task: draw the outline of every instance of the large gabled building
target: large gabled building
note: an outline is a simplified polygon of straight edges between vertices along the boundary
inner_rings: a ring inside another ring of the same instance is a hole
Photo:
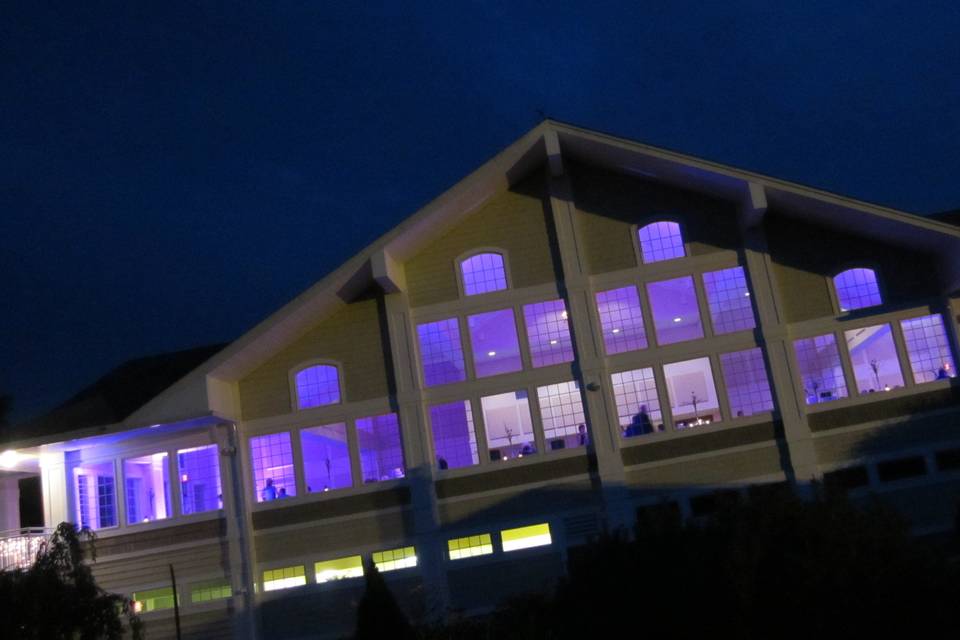
[[[506,595],[547,585],[563,573],[567,551],[605,528],[633,527],[639,509],[668,502],[685,517],[708,512],[718,492],[742,491],[750,485],[821,480],[846,487],[855,498],[877,493],[903,510],[919,535],[949,530],[960,491],[960,386],[955,375],[960,297],[960,231],[958,227],[553,121],[547,120],[276,313],[146,402],[102,424],[73,423],[61,414],[53,435],[25,435],[2,454],[9,473],[41,475],[46,526],[67,519],[98,530],[100,559],[95,568],[103,587],[135,597],[154,636],[173,629],[168,564],[177,571],[184,629],[197,636],[338,637],[350,632],[364,558],[373,558],[410,614],[487,610]],[[0,551],[11,553],[24,539],[10,537]]]

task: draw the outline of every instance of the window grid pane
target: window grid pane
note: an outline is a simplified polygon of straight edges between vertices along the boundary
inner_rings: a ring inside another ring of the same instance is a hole
[[[596,293],[596,300],[603,336],[606,353],[609,355],[646,348],[648,346],[638,293],[635,286],[620,288]]]
[[[866,268],[855,268],[840,273],[834,279],[834,283],[841,312],[880,305],[882,302],[876,277],[874,270]]]
[[[417,329],[425,386],[432,386],[463,381],[466,380],[464,358],[461,343],[458,319],[451,318],[435,322],[418,325]]]
[[[794,344],[807,404],[813,404],[847,397],[847,389],[834,334],[826,334],[811,338],[795,340]]]
[[[375,552],[371,555],[377,569],[381,572],[385,572],[404,568],[415,567],[417,564],[417,558],[415,548],[411,546],[397,549]]]
[[[289,432],[284,432],[250,438],[250,446],[254,472],[254,491],[258,503],[296,495],[291,441]]]
[[[858,393],[865,394],[890,390],[904,386],[904,382],[890,324],[883,324],[854,329],[845,331],[844,335],[853,370]]]
[[[538,387],[537,392],[547,449],[575,448],[587,444],[585,420],[580,389],[578,382],[572,381]]]
[[[534,525],[501,531],[501,537],[504,552],[508,552],[528,548],[553,544],[548,523],[542,524]]]
[[[503,257],[495,253],[481,253],[461,261],[461,271],[463,278],[464,294],[473,295],[508,289]]]
[[[653,369],[650,367],[611,374],[620,427],[625,438],[652,432],[657,428],[663,430],[661,409]]]
[[[926,316],[900,321],[903,331],[914,379],[918,384],[940,379],[952,378],[956,376],[955,362],[951,352],[942,316],[938,313]]]
[[[225,580],[217,580],[196,584],[191,586],[191,603],[197,603],[208,602],[232,597],[232,590],[229,581]]]
[[[647,283],[647,290],[655,327],[657,342],[661,345],[702,338],[704,334],[701,322],[696,292],[692,275],[669,280]]]
[[[525,305],[523,309],[533,367],[541,367],[570,361],[574,359],[573,348],[569,328],[567,311],[563,300],[554,300],[540,303]]]
[[[753,310],[743,268],[739,266],[733,268],[703,273],[703,280],[715,334],[723,334],[752,329],[756,326]]]
[[[479,459],[470,400],[430,406],[430,416],[435,453],[439,469],[457,468],[479,464]]]
[[[405,477],[405,468],[398,416],[394,413],[358,419],[356,425],[359,444],[362,476],[365,483],[401,478]]]
[[[172,587],[165,587],[133,593],[132,597],[135,612],[140,613],[170,609],[174,607],[174,595]]]
[[[352,471],[347,434],[347,427],[345,423],[336,423],[301,430],[301,440],[304,474],[307,492],[324,492],[353,486]]]
[[[306,584],[305,570],[304,566],[296,566],[264,571],[264,591],[271,591],[284,589],[301,586]]]
[[[737,417],[749,416],[754,414],[773,410],[773,401],[762,351],[759,347],[751,349],[719,355],[727,391],[731,413]]]
[[[298,408],[303,409],[318,406],[340,403],[340,393],[338,371],[335,366],[323,365],[315,365],[307,368],[297,373],[295,377],[297,392]]]
[[[468,316],[468,324],[473,352],[476,377],[485,377],[522,370],[522,363],[513,309],[503,309],[484,313]]]
[[[493,554],[492,538],[490,533],[477,535],[448,540],[448,546],[449,556],[451,560],[455,560],[490,554]]]
[[[679,224],[665,221],[650,224],[640,229],[638,233],[643,262],[650,263],[684,257],[685,253],[683,241],[680,230]]]
[[[219,453],[216,445],[178,450],[178,469],[180,476],[182,510],[184,514],[190,514],[222,509],[222,493],[219,469]]]

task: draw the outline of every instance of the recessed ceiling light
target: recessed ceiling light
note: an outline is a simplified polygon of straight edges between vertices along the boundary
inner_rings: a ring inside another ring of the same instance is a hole
[[[674,323],[680,323],[682,320],[682,318],[680,317],[676,317],[672,319]]]
[[[750,295],[751,295],[749,291],[747,292],[745,292],[744,296],[746,297],[750,297]]]
[[[619,333],[620,331],[620,329],[618,328],[614,328],[613,330],[612,328],[612,333],[615,334]]]
[[[494,357],[496,354],[496,352],[494,351],[490,351],[486,354],[490,357]]]
[[[558,342],[555,338],[554,340],[550,340],[550,344],[552,345],[556,345]]]

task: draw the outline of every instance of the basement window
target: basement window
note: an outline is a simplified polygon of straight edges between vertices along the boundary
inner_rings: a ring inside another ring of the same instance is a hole
[[[418,566],[417,565],[417,558],[414,546],[395,549],[372,553],[372,558],[378,571],[385,572]]]
[[[280,590],[306,585],[305,567],[301,565],[281,568],[264,571],[263,578],[263,587],[265,592]]]
[[[137,613],[145,613],[174,608],[174,593],[172,587],[164,587],[155,589],[141,591],[133,593],[132,598],[134,611]]]
[[[214,580],[191,585],[191,603],[195,604],[220,600],[232,597],[232,589],[229,580]]]
[[[544,523],[540,524],[505,530],[501,531],[502,544],[504,553],[523,549],[551,545],[552,541],[549,524]]]
[[[492,539],[490,533],[485,533],[479,535],[457,538],[448,541],[448,549],[450,560],[456,560],[479,556],[492,554],[493,550]]]
[[[324,561],[315,563],[315,577],[317,583],[323,583],[338,580],[360,577],[363,576],[362,556],[356,555],[347,557]]]

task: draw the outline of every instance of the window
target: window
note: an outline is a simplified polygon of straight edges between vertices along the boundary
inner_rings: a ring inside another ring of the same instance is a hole
[[[771,411],[774,405],[762,351],[759,347],[747,350],[719,355],[732,416],[738,417],[749,416],[757,413]]]
[[[563,299],[524,305],[523,309],[533,368],[573,361],[574,356],[568,321],[568,315]]]
[[[834,334],[827,334],[810,338],[795,340],[794,344],[807,405],[847,397],[847,389]]]
[[[841,272],[833,279],[839,305],[841,312],[881,305],[882,301],[876,276],[874,270],[866,268],[855,268]]]
[[[679,278],[647,284],[648,295],[652,311],[657,340],[661,345],[702,338],[703,334],[694,282],[691,275]]]
[[[425,387],[464,381],[466,378],[464,360],[459,329],[459,323],[456,317],[444,320],[418,325],[417,329],[420,349],[420,354]]]
[[[232,597],[232,589],[229,580],[214,580],[191,585],[191,602],[194,604],[219,600]]]
[[[297,372],[295,376],[295,383],[298,409],[303,409],[320,406],[339,403],[341,399],[338,370],[336,366],[326,365],[314,365]]]
[[[315,565],[315,578],[317,583],[321,583],[363,576],[363,568],[361,555],[353,556],[318,562]]]
[[[360,452],[361,472],[364,483],[401,478],[405,477],[405,467],[398,416],[394,413],[358,419],[356,425]]]
[[[417,566],[417,559],[415,548],[411,546],[402,548],[372,553],[372,558],[377,569],[381,572],[385,572]]]
[[[430,419],[437,465],[440,469],[457,468],[478,464],[479,460],[471,404],[468,400],[430,406]]]
[[[643,262],[647,264],[655,262],[684,257],[685,253],[683,240],[679,224],[672,222],[663,221],[652,223],[638,230],[638,235],[642,258]]]
[[[714,331],[717,335],[752,329],[756,326],[753,310],[743,268],[738,266],[733,268],[703,273],[703,280]]]
[[[301,565],[264,571],[263,578],[263,588],[265,592],[279,590],[306,585],[305,567]]]
[[[165,587],[155,589],[139,591],[132,594],[133,606],[135,612],[140,613],[169,609],[174,608],[174,593],[172,587]]]
[[[522,363],[513,310],[504,309],[468,316],[468,324],[474,358],[474,366],[477,377],[485,377],[522,370]]]
[[[493,550],[491,535],[488,533],[478,535],[452,539],[448,541],[448,548],[450,560],[456,560],[478,556],[492,554]]]
[[[488,445],[491,460],[517,458],[536,453],[536,447],[527,393],[524,389],[480,398],[481,402]]]
[[[265,502],[296,495],[296,489],[290,433],[284,432],[275,434],[253,437],[250,440],[251,457],[254,474],[254,492],[257,502]]]
[[[903,386],[904,382],[890,324],[882,324],[845,331],[844,335],[853,368],[858,392],[863,394],[886,391]]]
[[[664,374],[675,426],[679,429],[707,424],[721,420],[720,410],[709,358],[704,357],[695,359],[664,365]]]
[[[601,325],[605,349],[608,355],[647,348],[647,341],[639,296],[635,286],[620,288],[596,293],[596,302]]]
[[[939,313],[926,316],[900,321],[914,378],[918,384],[940,379],[952,378],[956,376],[955,364],[950,349],[942,317]]]
[[[503,256],[496,253],[480,253],[464,260],[460,264],[463,285],[464,295],[474,295],[507,289],[507,281]]]
[[[345,423],[332,424],[304,429],[300,432],[302,451],[304,476],[307,492],[324,492],[353,486],[352,469],[347,434],[347,427]]]
[[[82,527],[87,527],[93,530],[116,526],[117,522],[116,508],[115,469],[113,460],[93,463],[82,461],[82,450],[67,451],[65,460],[72,470],[74,492],[73,497],[73,505],[76,521]]]
[[[663,431],[662,416],[653,368],[645,368],[615,373],[611,375],[619,422],[623,436],[628,437],[650,433],[656,430]]]
[[[170,504],[168,454],[164,452],[123,460],[123,471],[126,489],[127,525],[164,519],[172,515]]]
[[[547,450],[574,448],[586,445],[588,439],[581,394],[578,382],[572,381],[538,387],[537,392]]]
[[[185,515],[215,510],[222,508],[222,494],[219,463],[219,453],[216,444],[179,450],[177,454],[182,510]]]
[[[552,540],[548,523],[546,523],[523,527],[503,530],[501,534],[504,552],[509,552],[517,550],[552,544]]]

